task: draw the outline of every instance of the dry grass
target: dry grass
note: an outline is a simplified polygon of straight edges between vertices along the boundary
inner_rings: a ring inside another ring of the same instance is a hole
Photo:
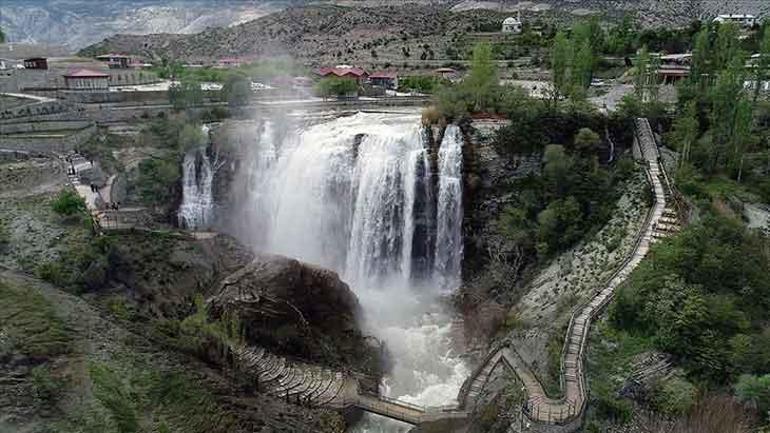
[[[433,105],[426,107],[422,110],[422,114],[421,118],[423,126],[430,126],[438,124],[442,120],[442,116],[440,110],[436,106]]]
[[[704,398],[698,402],[687,416],[673,421],[662,418],[650,421],[648,428],[643,431],[646,433],[752,433],[752,425],[755,419],[754,415],[742,405],[730,396],[722,395],[712,395]]]

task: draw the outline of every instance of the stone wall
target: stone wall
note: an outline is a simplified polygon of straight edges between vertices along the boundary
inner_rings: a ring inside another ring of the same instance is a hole
[[[69,111],[73,108],[71,104],[63,101],[55,100],[57,101],[31,102],[31,103],[0,110],[0,120],[13,119],[27,117],[32,117],[41,115],[45,115]]]
[[[52,120],[50,121],[42,120],[27,122],[17,122],[0,124],[0,134],[14,134],[36,132],[73,130],[80,130],[90,126],[94,123],[86,120]]]
[[[64,153],[73,150],[77,145],[90,139],[98,131],[94,124],[90,126],[68,135],[44,135],[46,134],[19,136],[0,135],[0,149],[47,153]]]

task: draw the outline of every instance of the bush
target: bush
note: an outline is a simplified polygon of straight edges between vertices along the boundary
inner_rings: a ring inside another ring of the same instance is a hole
[[[653,338],[657,347],[674,355],[689,375],[713,384],[721,385],[734,379],[736,373],[762,373],[767,364],[761,357],[770,352],[770,339],[763,336],[768,332],[761,326],[770,306],[770,263],[767,239],[746,229],[741,223],[727,218],[707,215],[701,222],[686,229],[677,237],[654,246],[650,255],[632,274],[627,283],[620,288],[611,312],[612,320],[617,326],[630,332],[640,332]]]
[[[61,191],[51,205],[54,212],[60,215],[66,216],[70,216],[81,213],[84,213],[86,209],[86,205],[84,199],[77,194],[77,192],[71,189],[66,189]]]
[[[353,79],[334,77],[322,78],[316,85],[316,91],[319,96],[326,98],[332,96],[351,96],[357,94],[358,88],[358,83]]]
[[[766,374],[762,376],[742,375],[739,379],[735,388],[739,399],[757,409],[764,415],[767,421],[770,421],[770,374]]]
[[[422,75],[416,76],[408,76],[404,77],[399,80],[399,88],[403,90],[415,91],[420,93],[429,94],[433,94],[442,86],[449,84],[447,80],[437,77]]]
[[[51,403],[58,398],[62,390],[62,383],[52,375],[49,367],[46,364],[33,367],[30,373],[32,383],[34,388],[35,396],[40,400],[44,402]]]
[[[697,395],[697,388],[683,377],[675,376],[658,383],[654,386],[652,401],[654,408],[659,412],[671,416],[679,416],[684,415],[691,409],[695,402]]]

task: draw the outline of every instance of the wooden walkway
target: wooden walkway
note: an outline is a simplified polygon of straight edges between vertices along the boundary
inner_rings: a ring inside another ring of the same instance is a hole
[[[466,383],[461,392],[461,401],[466,408],[478,396],[494,371],[501,366],[514,372],[523,383],[528,395],[525,412],[530,420],[544,423],[563,424],[579,418],[585,408],[587,397],[583,361],[588,332],[591,322],[612,298],[617,288],[641,262],[655,241],[678,231],[680,227],[676,211],[670,206],[668,180],[660,163],[654,136],[647,119],[636,119],[637,140],[654,197],[654,202],[640,231],[632,253],[613,275],[605,286],[595,294],[591,300],[576,310],[570,320],[562,354],[561,378],[562,397],[557,399],[548,397],[533,371],[522,359],[513,347],[505,344],[493,351],[486,361]]]

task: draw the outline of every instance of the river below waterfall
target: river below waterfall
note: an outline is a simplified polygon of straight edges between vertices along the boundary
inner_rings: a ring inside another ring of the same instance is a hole
[[[384,114],[360,113],[301,128],[269,119],[259,119],[255,126],[253,146],[248,146],[238,177],[239,187],[245,197],[236,212],[236,232],[261,250],[285,255],[335,270],[357,295],[364,311],[363,330],[385,343],[392,366],[381,387],[383,394],[426,406],[453,404],[468,370],[461,359],[455,336],[462,333],[445,299],[459,284],[462,253],[462,140],[458,128],[450,125],[437,151],[431,152],[418,112],[408,114]],[[408,431],[410,426],[369,414],[351,431],[371,433]]]

